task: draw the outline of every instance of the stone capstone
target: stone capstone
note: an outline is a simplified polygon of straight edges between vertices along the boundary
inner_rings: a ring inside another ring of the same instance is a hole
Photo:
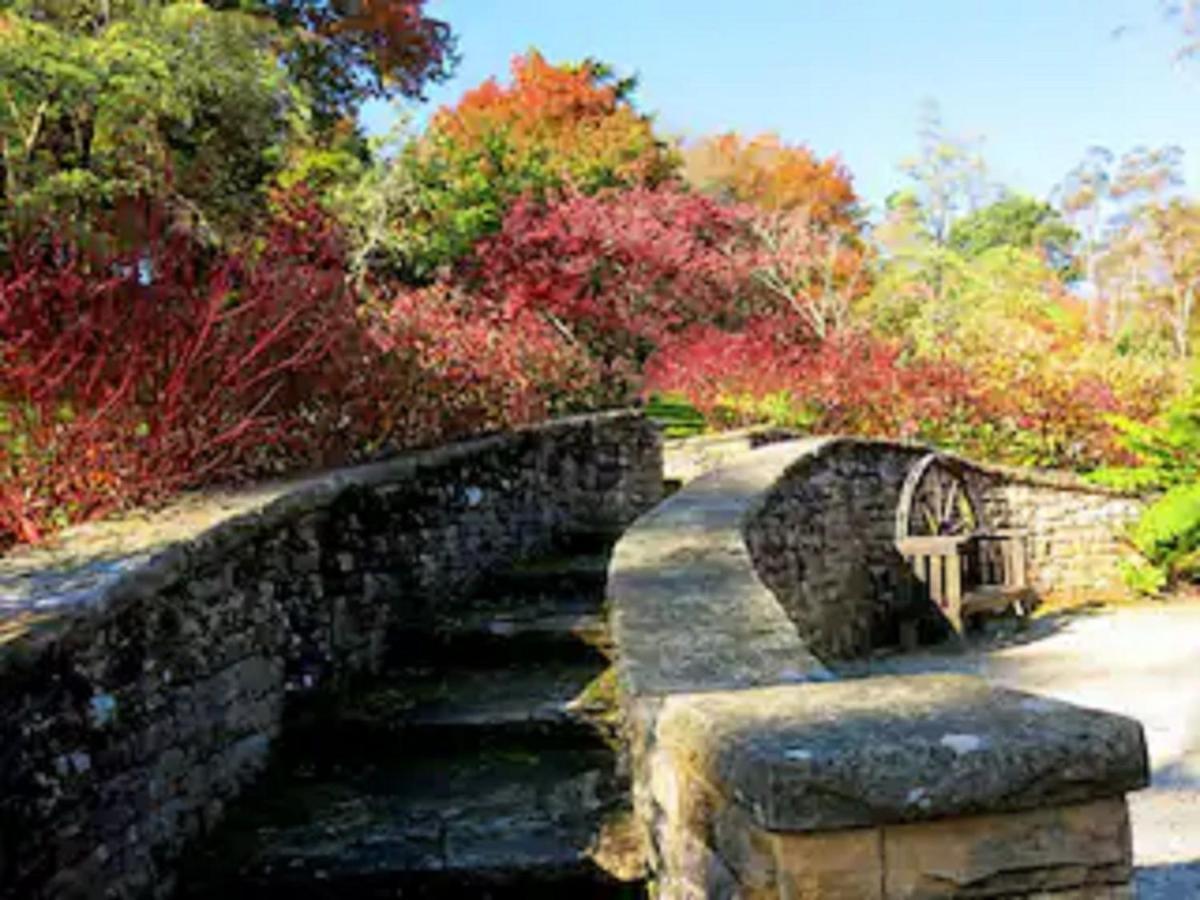
[[[1148,765],[1141,725],[1134,720],[987,685],[979,678],[957,675],[917,675],[675,696],[665,702],[658,719],[656,751],[718,789],[765,831],[810,832],[1060,806],[1121,796],[1148,783]]]

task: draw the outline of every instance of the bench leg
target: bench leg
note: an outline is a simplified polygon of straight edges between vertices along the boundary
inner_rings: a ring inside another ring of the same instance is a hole
[[[964,639],[964,626],[962,610],[962,602],[961,595],[949,595],[945,599],[942,609],[946,617],[956,634],[960,639]]]

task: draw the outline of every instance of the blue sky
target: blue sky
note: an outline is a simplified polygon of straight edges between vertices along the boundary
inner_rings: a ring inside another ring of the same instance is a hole
[[[904,181],[895,164],[916,151],[915,129],[923,100],[935,99],[950,131],[980,137],[994,179],[1014,189],[1045,195],[1094,143],[1120,152],[1138,144],[1183,146],[1189,188],[1200,186],[1200,60],[1182,64],[1176,58],[1181,32],[1161,18],[1155,0],[683,0],[429,0],[429,12],[449,21],[457,32],[463,60],[453,81],[431,90],[429,108],[453,101],[466,89],[492,75],[505,76],[512,56],[534,45],[555,61],[595,56],[639,77],[638,102],[667,133],[688,136],[731,129],[750,134],[771,130],[824,156],[836,154],[850,167],[862,198],[876,207]],[[391,113],[375,106],[363,114],[369,130],[384,128]]]

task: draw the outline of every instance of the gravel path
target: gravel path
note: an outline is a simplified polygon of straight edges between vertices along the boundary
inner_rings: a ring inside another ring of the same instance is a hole
[[[846,674],[945,670],[975,672],[997,683],[1135,717],[1145,726],[1152,767],[1152,787],[1130,797],[1138,898],[1142,900],[1183,900],[1200,897],[1200,601],[1181,601],[1038,619],[1017,636],[981,639],[964,652],[949,648],[846,666]]]

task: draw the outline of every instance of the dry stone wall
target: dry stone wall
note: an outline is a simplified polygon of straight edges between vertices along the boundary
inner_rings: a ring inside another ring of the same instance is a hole
[[[1120,561],[1133,553],[1124,537],[1125,528],[1136,519],[1145,507],[1144,499],[1077,483],[1073,478],[1055,476],[1031,477],[1022,473],[996,471],[984,480],[984,503],[997,527],[1022,529],[1028,533],[1029,573],[1033,587],[1043,594],[1092,595],[1121,591]]]
[[[931,450],[924,446],[839,438],[802,457],[764,494],[760,508],[746,522],[746,540],[759,574],[781,602],[810,648],[825,658],[851,657],[898,641],[899,619],[914,612],[903,608],[905,565],[895,547],[895,512],[909,467]],[[1040,593],[1110,593],[1120,588],[1119,561],[1130,552],[1122,539],[1123,531],[1144,506],[1140,499],[1087,484],[1072,476],[988,467],[953,457],[980,503],[988,527],[1025,529],[1031,585]],[[935,617],[925,622],[930,631],[940,626]]]
[[[657,431],[638,414],[619,412],[571,419],[235,496],[140,521],[85,529],[61,546],[0,560],[0,898],[162,898],[172,891],[172,864],[188,841],[216,823],[226,805],[263,767],[291,702],[376,668],[394,619],[447,603],[495,566],[536,550],[572,529],[617,529],[661,497],[661,446]]]

